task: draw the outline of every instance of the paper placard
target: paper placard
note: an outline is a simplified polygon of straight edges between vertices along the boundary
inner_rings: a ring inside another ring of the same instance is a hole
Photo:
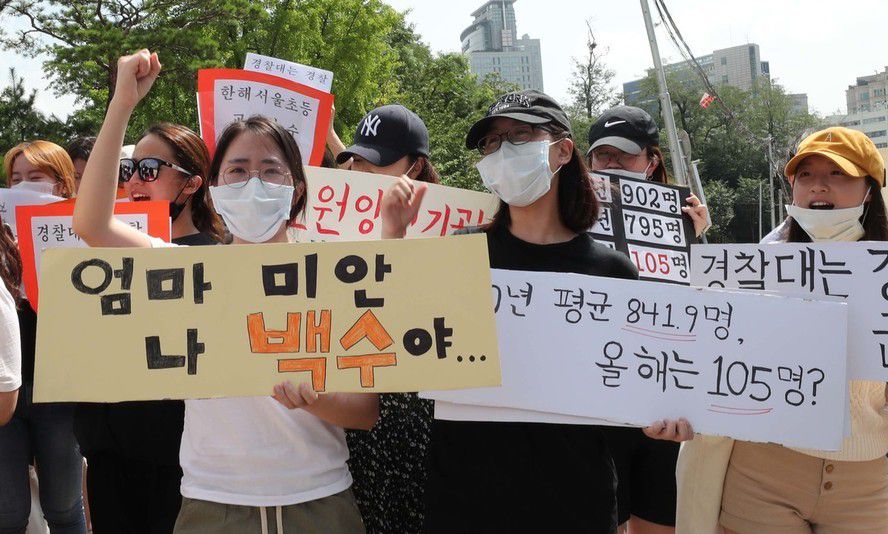
[[[34,399],[39,402],[62,401],[109,402],[139,400],[270,395],[274,384],[288,380],[311,383],[316,391],[416,391],[420,389],[492,386],[500,384],[498,349],[489,292],[490,278],[486,239],[480,235],[430,239],[337,243],[247,245],[150,249],[53,249],[43,256],[41,317],[38,327]]]
[[[825,450],[838,450],[844,436],[844,420],[848,413],[844,351],[848,307],[842,303],[714,290],[559,273],[493,270],[494,296],[502,366],[503,387],[449,392],[429,392],[423,396],[454,403],[512,408],[603,419],[644,426],[661,419],[687,418],[697,432]],[[819,335],[801,336],[786,332],[787,316]]]
[[[332,115],[333,95],[308,86],[269,74],[235,69],[200,69],[198,73],[198,104],[201,134],[211,154],[215,151],[216,141],[229,123],[256,115],[262,115],[276,121],[293,136],[299,147],[304,164],[319,165],[323,158],[326,136]]]
[[[273,57],[252,53],[247,53],[244,66],[244,70],[274,75],[329,93],[331,92],[333,77],[333,72]]]
[[[369,240],[381,238],[381,204],[383,195],[397,179],[393,177],[353,171],[315,167],[306,167],[307,191],[306,219],[290,229],[292,239],[301,242]],[[500,203],[495,195],[434,184],[428,184],[429,189],[425,195],[419,216],[407,229],[407,237],[438,237],[451,234],[461,228],[477,226],[490,222]]]
[[[590,230],[596,240],[628,255],[636,265],[641,279],[688,285],[690,274],[689,267],[690,244],[696,241],[692,222],[681,210],[684,199],[690,195],[689,188],[637,179],[596,171],[591,176],[601,207],[598,223]]]

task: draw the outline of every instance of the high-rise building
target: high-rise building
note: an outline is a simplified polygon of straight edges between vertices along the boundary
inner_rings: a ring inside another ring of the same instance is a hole
[[[513,4],[517,0],[493,0],[487,2],[471,14],[475,21],[461,33],[462,51],[468,55],[471,72],[482,78],[488,74],[496,72],[506,81],[513,83],[524,89],[532,89],[543,90],[542,66],[539,39],[532,39],[526,34],[517,39],[516,18]]]
[[[871,138],[877,148],[882,149],[888,148],[888,108],[884,107],[871,111],[859,111],[855,113],[843,115],[833,115],[825,118],[825,122],[830,125],[838,126],[842,126],[861,131]]]
[[[874,111],[888,107],[888,73],[888,66],[883,72],[868,76],[858,77],[856,81],[856,85],[850,85],[846,91],[847,109],[849,114]]]
[[[729,85],[745,90],[751,90],[760,78],[770,78],[769,63],[761,60],[758,44],[746,44],[738,46],[717,50],[708,55],[697,57],[697,61],[705,73],[710,83],[716,87],[720,85]],[[645,102],[642,93],[642,86],[643,78],[623,84],[624,97],[626,104],[639,106]],[[679,62],[663,66],[666,73],[674,73],[681,80],[692,80],[697,79],[696,69],[690,61]]]

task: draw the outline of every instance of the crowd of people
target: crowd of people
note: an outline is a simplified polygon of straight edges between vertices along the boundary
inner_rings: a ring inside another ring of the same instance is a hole
[[[434,420],[432,403],[413,394],[316,393],[309,384],[280,383],[265,397],[152,401],[109,404],[31,403],[37,318],[21,289],[21,258],[9,227],[0,231],[0,534],[27,532],[32,501],[30,469],[36,468],[42,513],[51,533],[235,533],[470,532],[717,533],[888,532],[888,391],[884,382],[853,381],[850,386],[851,433],[838,452],[804,450],[697,435],[686,419],[655,421],[647,428],[512,422],[474,422]],[[119,59],[115,91],[97,138],[77,138],[67,150],[46,140],[31,140],[7,151],[3,163],[9,186],[39,190],[75,200],[74,231],[91,247],[160,247],[289,242],[287,229],[302,218],[306,207],[306,180],[300,150],[290,133],[268,117],[256,116],[233,122],[222,131],[212,155],[199,135],[184,125],[160,123],[148,128],[125,158],[120,155],[129,119],[162,70],[158,54],[143,50]],[[595,241],[590,233],[600,209],[590,172],[599,171],[668,183],[657,123],[642,109],[620,105],[603,113],[588,131],[589,152],[579,152],[563,107],[546,94],[528,89],[501,95],[466,133],[465,149],[479,152],[477,167],[484,185],[501,200],[490,223],[457,232],[485,234],[492,268],[581,274],[635,280],[639,271],[627,256]],[[799,144],[784,170],[793,190],[786,223],[771,240],[781,242],[882,241],[888,239],[884,162],[871,140],[858,131],[838,127],[812,132]],[[382,238],[402,239],[421,206],[429,183],[439,183],[423,119],[401,105],[389,104],[370,111],[377,128],[357,126],[352,146],[345,147],[331,125],[324,165],[396,177],[381,202]],[[115,219],[112,211],[121,186],[130,200],[170,202],[171,243],[150,237]],[[699,237],[706,231],[707,208],[692,194],[683,209]],[[787,336],[803,334],[805,326],[787,318]]]

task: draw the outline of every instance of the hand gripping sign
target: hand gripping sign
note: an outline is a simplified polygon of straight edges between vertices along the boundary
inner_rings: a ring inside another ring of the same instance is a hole
[[[492,387],[500,383],[498,351],[490,292],[490,274],[485,237],[480,235],[429,239],[373,241],[350,243],[276,244],[145,249],[64,249],[48,251],[43,261],[41,306],[43,311],[38,329],[34,400],[106,402],[160,399],[270,395],[274,384],[287,380],[311,383],[316,391],[402,392],[430,388]]]
[[[211,154],[215,151],[218,138],[229,123],[256,115],[262,115],[274,120],[286,129],[297,141],[303,160],[303,164],[320,165],[324,152],[326,135],[332,115],[333,95],[274,75],[236,69],[203,69],[198,71],[198,106],[201,134]]]

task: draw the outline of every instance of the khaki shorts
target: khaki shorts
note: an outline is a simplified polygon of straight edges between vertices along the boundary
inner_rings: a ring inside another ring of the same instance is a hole
[[[778,445],[736,441],[724,483],[720,523],[727,529],[743,534],[789,534],[888,533],[888,459],[881,457],[870,461],[854,462],[825,460],[803,454]]]
[[[339,493],[309,502],[280,507],[280,521],[282,528],[278,529],[277,507],[260,507],[233,505],[183,498],[182,506],[174,530],[175,534],[304,534],[363,534],[365,529],[351,489]]]

